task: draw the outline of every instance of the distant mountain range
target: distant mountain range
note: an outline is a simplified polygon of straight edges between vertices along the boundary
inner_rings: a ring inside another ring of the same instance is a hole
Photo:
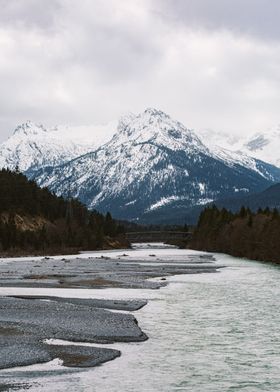
[[[211,149],[217,146],[232,150],[238,153],[242,153],[270,163],[276,166],[280,167],[280,125],[279,125],[265,131],[242,137],[243,136],[230,135],[226,133],[207,130],[200,131],[199,134],[205,144]]]
[[[41,186],[47,187],[58,195],[77,197],[90,208],[94,208],[103,212],[110,211],[117,218],[149,223],[185,222],[192,215],[191,211],[217,199],[235,198],[263,191],[274,183],[280,182],[280,168],[240,152],[234,152],[224,148],[205,144],[197,134],[161,111],[154,109],[148,109],[138,115],[128,115],[120,120],[115,135],[104,144],[101,139],[96,145],[93,140],[82,138],[80,134],[69,137],[69,132],[59,129],[46,130],[43,126],[36,126],[30,123],[18,127],[9,140],[0,146],[0,166],[13,168],[17,166]]]
[[[73,159],[95,149],[108,140],[111,129],[114,124],[108,124],[108,127],[103,129],[103,134],[96,139],[96,127],[65,127],[61,126],[48,129],[42,125],[28,121],[17,127],[10,138],[0,145],[0,167],[14,169],[18,167],[23,173],[33,168],[35,171],[46,166],[56,166]]]

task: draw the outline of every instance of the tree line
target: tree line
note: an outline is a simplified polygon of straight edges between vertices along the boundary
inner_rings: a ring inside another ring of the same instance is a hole
[[[234,213],[224,208],[218,209],[215,205],[205,209],[201,214],[190,245],[192,248],[206,251],[227,253],[239,257],[246,257],[251,259],[276,262],[280,263],[280,215],[277,209],[272,210],[268,208],[263,209],[259,208],[257,212],[253,212],[248,208],[242,206],[239,212]]]
[[[101,249],[107,246],[111,239],[120,238],[124,231],[123,227],[114,220],[109,212],[105,215],[95,211],[89,211],[82,203],[75,199],[66,199],[62,197],[58,197],[46,188],[41,188],[33,181],[29,180],[22,174],[17,171],[13,172],[3,168],[0,172],[0,250],[4,252],[13,249],[19,249],[40,251],[45,250],[82,249]]]

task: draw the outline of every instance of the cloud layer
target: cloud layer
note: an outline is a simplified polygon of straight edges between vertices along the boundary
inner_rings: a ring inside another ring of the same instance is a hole
[[[276,0],[173,0],[68,0],[24,0],[0,0],[0,81],[1,85],[0,106],[0,140],[6,138],[17,124],[28,119],[49,125],[62,124],[76,125],[106,123],[129,111],[139,112],[150,106],[162,109],[192,128],[200,129],[207,128],[236,133],[257,131],[280,122],[279,104],[280,100],[280,25],[277,19],[280,11],[280,2]]]

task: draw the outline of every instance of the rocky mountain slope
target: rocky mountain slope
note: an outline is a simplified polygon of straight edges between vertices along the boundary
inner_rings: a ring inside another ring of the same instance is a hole
[[[279,125],[265,131],[259,132],[246,136],[229,135],[225,133],[206,130],[200,132],[200,135],[204,143],[211,149],[215,148],[215,146],[219,146],[223,148],[235,151],[238,154],[242,153],[264,161],[280,167],[280,125]]]
[[[263,191],[246,195],[239,195],[236,197],[232,197],[217,199],[210,203],[205,205],[200,205],[190,206],[181,202],[177,202],[175,201],[167,206],[150,212],[143,217],[143,222],[147,223],[151,222],[159,224],[167,222],[174,224],[179,224],[183,222],[194,225],[196,224],[202,211],[207,207],[214,205],[221,209],[225,208],[233,212],[239,212],[242,207],[250,208],[252,212],[257,212],[260,208],[264,210],[267,208],[280,210],[280,182],[271,186]]]
[[[165,215],[170,207],[175,207],[178,212],[182,206],[191,207],[204,204],[218,198],[246,194],[263,190],[273,183],[280,180],[280,169],[242,154],[233,153],[224,149],[210,149],[204,145],[197,135],[180,123],[172,119],[166,114],[155,109],[148,109],[138,115],[130,115],[120,121],[117,132],[111,140],[96,150],[85,154],[68,162],[52,167],[46,165],[42,167],[35,173],[28,172],[41,186],[46,186],[59,195],[70,193],[91,208],[95,208],[103,212],[109,210],[118,218],[143,221],[155,211]]]
[[[260,208],[264,209],[268,207],[268,208],[273,209],[275,208],[279,210],[280,208],[280,183],[278,183],[273,185],[261,192],[236,198],[223,199],[215,201],[215,205],[220,208],[226,208],[231,211],[236,212],[240,210],[242,206],[250,208],[252,211],[256,212]]]
[[[104,131],[99,139],[95,139],[96,131],[93,127],[57,127],[48,129],[42,125],[33,123],[29,121],[22,124],[16,128],[12,136],[5,142],[0,145],[0,168],[8,168],[14,170],[17,166],[21,172],[25,172],[29,170],[37,170],[42,167],[49,166],[55,166],[64,163],[95,149],[107,139],[109,133]]]
[[[251,137],[244,141],[243,146],[243,151],[251,155],[263,160],[270,162],[276,166],[280,167],[280,125],[275,127],[268,130],[264,132],[260,132],[255,134]]]

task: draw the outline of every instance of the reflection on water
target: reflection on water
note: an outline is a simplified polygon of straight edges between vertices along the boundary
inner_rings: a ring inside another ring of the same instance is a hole
[[[247,392],[268,391],[280,392],[280,317],[278,304],[280,296],[280,270],[277,266],[231,258],[227,256],[217,255],[217,263],[229,266],[216,274],[209,274],[177,276],[170,278],[171,284],[157,291],[124,290],[121,294],[125,297],[140,296],[150,298],[149,304],[135,314],[141,327],[148,335],[150,339],[145,343],[114,344],[113,347],[122,350],[122,357],[94,369],[78,371],[64,369],[56,362],[49,365],[38,365],[20,370],[0,371],[0,382],[5,383],[25,384],[17,390],[39,391],[65,391],[69,392],[90,391],[130,392],[139,391],[157,391],[164,392],[177,391],[210,392],[241,391]],[[173,249],[174,255],[179,251]],[[184,257],[181,250],[180,255]]]

